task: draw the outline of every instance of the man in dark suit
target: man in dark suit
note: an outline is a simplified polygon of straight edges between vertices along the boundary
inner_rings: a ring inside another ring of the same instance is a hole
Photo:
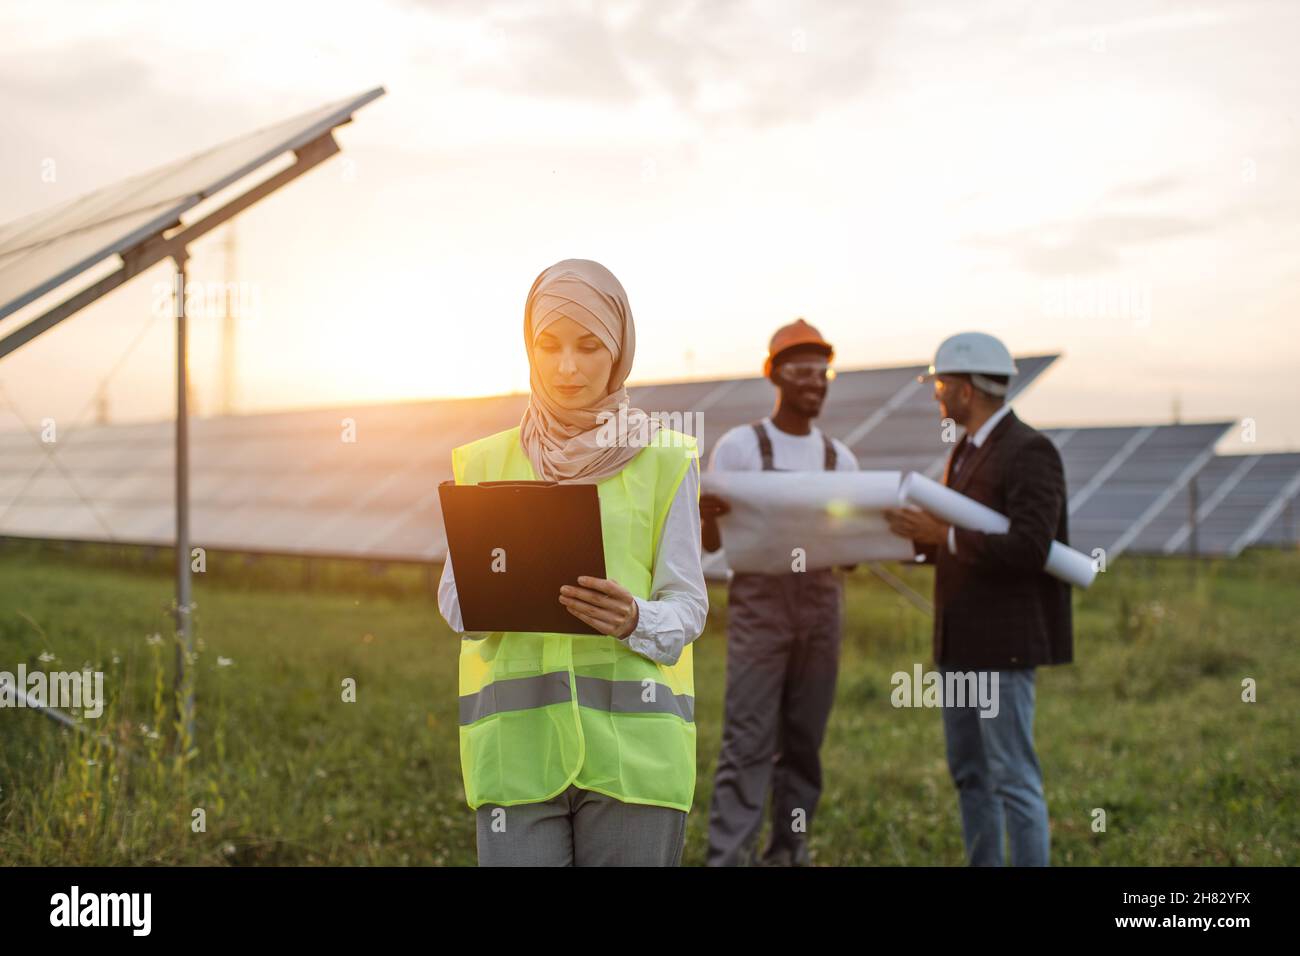
[[[990,714],[945,698],[943,714],[948,764],[958,793],[968,861],[973,865],[1002,865],[1004,822],[1013,865],[1048,865],[1049,851],[1048,813],[1033,738],[1035,667],[1072,661],[1072,613],[1069,586],[1043,571],[1052,540],[1068,543],[1066,483],[1059,453],[1052,441],[1019,419],[1005,402],[1008,381],[1017,368],[1002,342],[981,333],[962,333],[943,342],[925,379],[932,380],[942,417],[965,430],[949,458],[944,484],[1008,517],[1011,525],[1005,534],[990,534],[956,528],[917,508],[888,512],[891,530],[913,541],[918,560],[935,565],[933,653],[947,689],[949,671],[972,672],[998,689],[998,705]]]

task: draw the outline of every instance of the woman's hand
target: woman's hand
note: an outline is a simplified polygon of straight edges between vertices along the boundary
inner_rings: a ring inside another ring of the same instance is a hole
[[[578,582],[579,586],[562,586],[559,599],[571,614],[604,634],[621,639],[631,634],[638,623],[639,609],[633,596],[615,580],[580,575]]]

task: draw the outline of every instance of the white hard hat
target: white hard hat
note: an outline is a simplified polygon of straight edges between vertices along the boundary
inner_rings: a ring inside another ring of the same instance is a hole
[[[969,374],[977,388],[994,395],[1005,395],[1008,389],[1007,385],[987,379],[986,375],[1011,376],[1018,374],[1018,370],[1008,349],[1000,340],[989,334],[977,332],[967,332],[953,335],[940,344],[927,374],[919,377],[922,382],[943,374]]]

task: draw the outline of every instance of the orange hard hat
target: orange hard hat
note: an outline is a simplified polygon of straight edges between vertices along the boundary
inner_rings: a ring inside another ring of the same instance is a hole
[[[825,351],[828,361],[832,360],[834,355],[833,347],[825,340],[817,329],[799,317],[795,322],[786,325],[777,330],[770,340],[768,355],[764,364],[764,377],[770,376],[775,359],[783,352],[794,347],[810,345],[819,346]]]

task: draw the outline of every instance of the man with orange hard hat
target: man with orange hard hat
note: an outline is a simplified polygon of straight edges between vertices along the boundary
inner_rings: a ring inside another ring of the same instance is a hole
[[[715,777],[709,826],[708,865],[808,865],[807,835],[823,787],[819,751],[833,702],[840,648],[843,596],[841,575],[835,568],[771,574],[733,572],[729,585],[725,710],[722,746]],[[709,470],[858,470],[858,462],[849,448],[811,424],[827,397],[834,349],[813,326],[801,319],[778,330],[771,340],[763,373],[777,389],[774,412],[757,423],[733,428],[720,437],[710,454]],[[722,545],[717,518],[729,510],[727,502],[714,494],[700,496],[703,547],[714,552]],[[761,860],[754,855],[770,790],[773,828]]]

